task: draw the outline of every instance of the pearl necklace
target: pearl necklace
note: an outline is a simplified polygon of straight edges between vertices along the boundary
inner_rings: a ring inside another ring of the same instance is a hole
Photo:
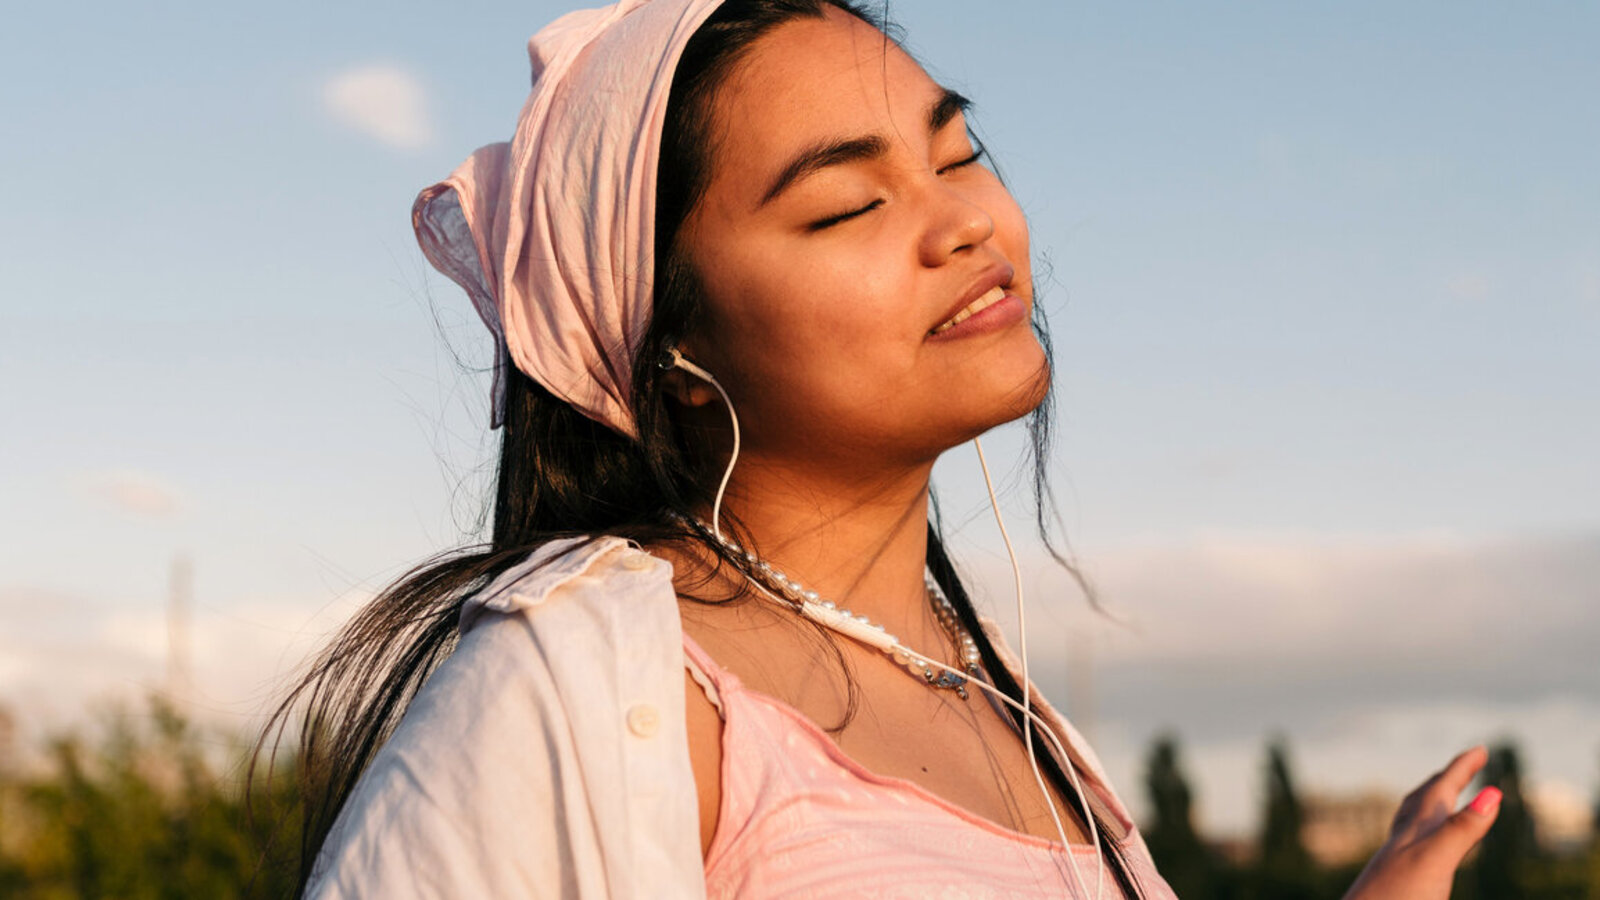
[[[904,645],[881,625],[823,598],[729,538],[719,534],[705,522],[695,519],[695,524],[732,555],[744,560],[753,574],[746,573],[754,585],[770,594],[766,588],[770,585],[802,616],[879,650],[933,687],[954,690],[963,700],[967,699],[966,685],[969,679],[981,678],[981,654],[974,639],[960,623],[955,608],[930,573],[925,573],[925,585],[931,606],[938,620],[958,650],[966,675],[935,667],[924,661],[924,656]]]

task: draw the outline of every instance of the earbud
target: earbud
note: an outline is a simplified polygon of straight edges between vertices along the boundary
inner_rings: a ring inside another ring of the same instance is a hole
[[[681,369],[701,379],[711,385],[720,395],[728,410],[733,434],[733,445],[729,460],[715,496],[711,520],[713,532],[720,541],[723,537],[720,526],[720,510],[725,493],[740,451],[741,437],[739,422],[730,397],[712,374],[688,359],[676,348],[670,348],[657,364],[662,370]]]
[[[670,370],[674,368],[682,369],[706,381],[721,390],[714,377],[708,372],[683,356],[677,348],[671,348],[656,365],[663,370]]]

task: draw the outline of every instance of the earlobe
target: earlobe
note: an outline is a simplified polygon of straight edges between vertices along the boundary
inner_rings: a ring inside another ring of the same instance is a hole
[[[662,389],[664,393],[682,406],[693,408],[705,406],[719,399],[715,390],[702,380],[680,368],[674,368],[663,373],[661,377]]]

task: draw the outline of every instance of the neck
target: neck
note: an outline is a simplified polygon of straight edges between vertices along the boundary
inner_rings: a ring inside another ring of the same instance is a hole
[[[755,459],[740,461],[724,503],[724,530],[731,516],[740,525],[740,533],[731,534],[753,552],[821,596],[894,630],[923,622],[929,612],[923,578],[927,547],[928,495],[931,464],[887,475],[842,477],[834,473],[800,473]]]

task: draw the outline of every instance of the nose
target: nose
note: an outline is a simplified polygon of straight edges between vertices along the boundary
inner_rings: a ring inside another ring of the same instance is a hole
[[[995,221],[985,208],[951,185],[937,182],[929,188],[929,220],[920,242],[919,253],[923,264],[929,266],[941,265],[960,252],[980,245],[995,234]]]

